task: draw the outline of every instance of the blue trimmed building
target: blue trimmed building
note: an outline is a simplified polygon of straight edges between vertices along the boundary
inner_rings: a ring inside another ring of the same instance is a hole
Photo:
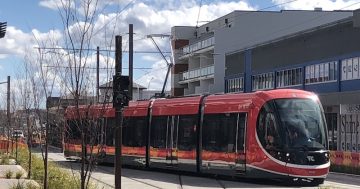
[[[183,96],[210,93],[218,93],[249,92],[282,88],[294,88],[312,91],[318,94],[323,104],[329,130],[329,143],[332,150],[360,152],[360,11],[323,11],[317,9],[313,11],[292,11],[266,12],[236,11],[215,20],[199,27],[183,26],[176,26],[172,28],[172,49],[174,53],[175,65],[172,69],[171,88],[172,96]]]
[[[247,92],[283,88],[293,88],[316,92],[322,101],[329,129],[329,136],[330,148],[333,150],[360,152],[360,37],[360,10],[356,10],[353,16],[289,35],[247,48],[227,53],[225,64],[225,86],[224,90],[226,93],[239,92]]]

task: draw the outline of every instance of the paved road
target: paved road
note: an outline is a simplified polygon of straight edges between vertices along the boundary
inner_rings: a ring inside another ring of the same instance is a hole
[[[123,168],[122,171],[122,188],[131,189],[137,189],[141,188],[146,189],[216,189],[231,189],[262,188],[272,189],[275,188],[281,188],[285,189],[290,188],[297,188],[295,189],[304,188],[342,188],[351,189],[356,188],[360,189],[360,176],[354,176],[334,173],[330,173],[324,184],[319,187],[301,187],[297,186],[293,187],[289,186],[284,186],[274,181],[268,181],[265,183],[259,183],[239,181],[240,182],[220,180],[212,178],[197,177],[164,173],[151,171],[146,171]],[[99,188],[114,188],[114,167],[110,166],[96,166],[96,167],[92,174],[93,180],[97,181]],[[78,171],[80,168],[80,163],[66,161],[62,153],[51,152],[49,155],[49,159],[60,164],[65,168]]]

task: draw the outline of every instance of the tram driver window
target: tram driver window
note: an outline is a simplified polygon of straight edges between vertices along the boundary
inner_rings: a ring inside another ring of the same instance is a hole
[[[279,134],[279,128],[277,124],[276,119],[274,112],[273,112],[270,104],[265,104],[260,111],[260,112],[257,123],[257,132],[258,138],[263,147],[268,150],[271,150],[280,146],[281,141]]]

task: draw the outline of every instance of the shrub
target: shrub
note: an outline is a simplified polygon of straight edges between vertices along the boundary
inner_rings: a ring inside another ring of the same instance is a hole
[[[5,177],[8,179],[12,178],[13,174],[14,173],[10,170],[7,170],[5,174]]]
[[[21,184],[20,182],[19,180],[17,184],[12,186],[10,189],[26,189],[26,188],[23,182]]]
[[[10,187],[10,189],[36,189],[40,188],[38,187],[31,182],[27,182],[25,185],[25,182],[22,182],[18,181],[18,183]]]
[[[53,162],[49,162],[48,165],[48,184],[49,188],[54,189],[76,189],[80,188],[80,180],[79,176],[76,175],[76,176],[71,173],[71,171],[66,171],[68,170],[61,169],[59,165]],[[44,172],[44,166],[43,161],[41,157],[36,155],[32,155],[32,168],[31,179],[35,180],[41,185],[43,184]],[[25,170],[29,170],[28,163],[28,154],[27,150],[23,149],[18,152],[18,162]],[[96,188],[94,184],[95,183],[89,183],[89,187],[87,188],[93,189],[91,188]]]
[[[9,156],[5,155],[3,155],[0,157],[1,159],[0,164],[3,165],[8,165],[9,163]]]

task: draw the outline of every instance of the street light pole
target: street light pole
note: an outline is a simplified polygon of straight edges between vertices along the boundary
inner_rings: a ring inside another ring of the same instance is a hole
[[[4,84],[7,83],[7,112],[8,132],[7,149],[7,153],[9,153],[9,143],[10,139],[9,141],[10,133],[11,122],[10,109],[10,76],[7,76],[7,81],[5,82],[0,82],[0,84]],[[5,127],[3,130],[3,134],[5,134]]]

